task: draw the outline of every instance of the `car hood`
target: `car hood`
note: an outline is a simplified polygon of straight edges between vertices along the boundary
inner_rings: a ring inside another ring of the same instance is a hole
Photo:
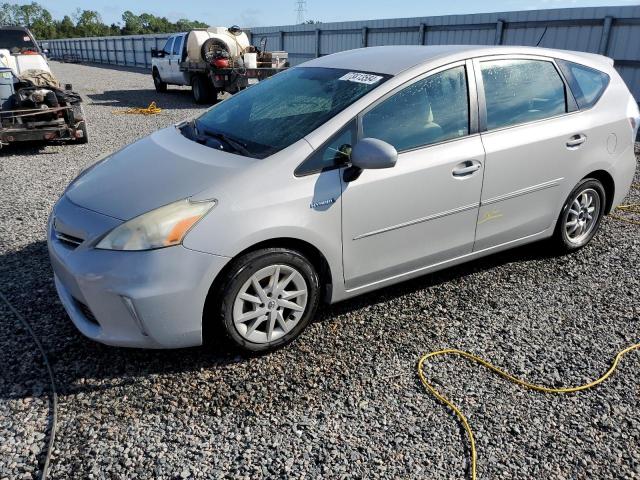
[[[203,146],[184,137],[176,127],[172,126],[159,131],[130,145],[99,162],[78,177],[67,189],[66,195],[69,200],[79,206],[122,220],[128,220],[149,211],[172,202],[189,197],[197,193],[223,183],[257,160]]]

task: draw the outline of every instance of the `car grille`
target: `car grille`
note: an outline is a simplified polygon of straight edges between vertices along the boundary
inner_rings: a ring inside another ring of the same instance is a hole
[[[76,305],[81,312],[87,320],[95,325],[99,326],[99,323],[87,305],[82,302],[81,302],[75,298],[73,298],[74,301]]]

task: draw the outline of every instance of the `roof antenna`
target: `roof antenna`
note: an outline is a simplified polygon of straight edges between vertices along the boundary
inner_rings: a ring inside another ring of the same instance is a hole
[[[549,25],[545,26],[544,30],[537,43],[536,42],[536,47],[540,46],[541,43],[546,33],[547,33],[548,26]]]

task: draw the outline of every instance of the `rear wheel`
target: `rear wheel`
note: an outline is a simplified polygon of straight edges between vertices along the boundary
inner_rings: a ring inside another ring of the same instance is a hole
[[[161,78],[158,70],[154,68],[153,72],[152,74],[155,88],[157,92],[162,93],[166,92],[167,90],[167,83],[163,82]]]
[[[269,248],[252,252],[236,260],[222,280],[218,297],[217,320],[223,328],[225,334],[234,345],[250,352],[262,352],[274,350],[291,342],[304,330],[316,313],[319,301],[319,277],[311,263],[300,253],[289,249]]]
[[[212,103],[214,98],[215,90],[208,79],[208,78],[202,75],[195,75],[192,79],[191,85],[192,87],[192,93],[195,103],[201,104]]]
[[[560,215],[553,238],[556,247],[563,252],[569,252],[577,250],[585,246],[594,236],[599,228],[606,204],[606,195],[602,183],[596,179],[589,178],[582,181],[576,186],[567,199]]]

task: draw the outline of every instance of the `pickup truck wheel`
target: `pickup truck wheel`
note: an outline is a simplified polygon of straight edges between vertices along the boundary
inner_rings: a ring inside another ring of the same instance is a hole
[[[192,85],[192,93],[194,100],[197,104],[201,104],[212,103],[214,99],[215,90],[209,81],[205,76],[201,75],[197,75],[192,78],[191,87]]]
[[[167,83],[163,82],[157,69],[154,69],[152,74],[155,88],[157,92],[161,93],[165,93],[167,90]]]

